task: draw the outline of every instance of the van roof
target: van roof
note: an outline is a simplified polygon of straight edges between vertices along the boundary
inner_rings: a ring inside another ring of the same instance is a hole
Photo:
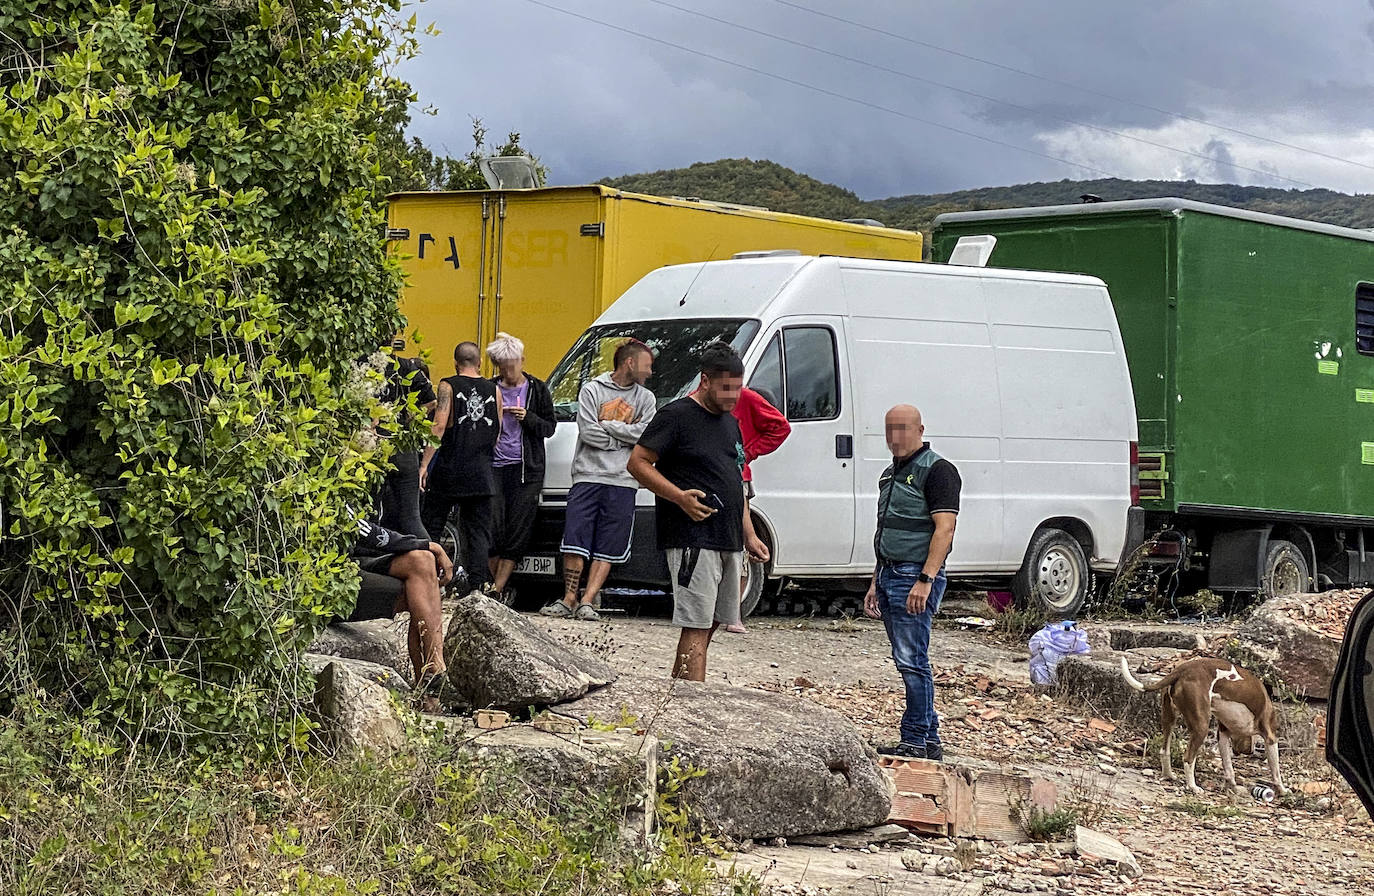
[[[1101,278],[1078,274],[829,256],[801,256],[791,255],[692,263],[659,267],[633,286],[597,319],[604,323],[664,318],[679,319],[719,317],[753,318],[764,314],[786,291],[788,307],[797,306],[791,313],[826,313],[830,291],[838,287],[841,270],[897,271],[944,277],[1065,284],[1106,288]],[[787,290],[797,280],[803,283],[799,290]]]
[[[1144,199],[1060,205],[943,213],[936,217],[933,226],[937,228],[944,224],[955,224],[1002,220],[1116,214],[1153,211],[1163,215],[1180,215],[1184,212],[1193,212],[1231,218],[1366,241],[1374,241],[1374,232],[1179,198]]]
[[[794,274],[811,265],[826,265],[846,269],[906,271],[965,277],[1072,283],[1082,285],[1106,285],[1101,279],[1090,275],[1032,270],[956,265],[941,263],[862,258],[829,255],[811,256],[794,254],[784,255],[779,254],[749,258],[739,258],[665,266],[669,268],[689,269],[744,265],[759,266],[765,265],[790,269]]]
[[[929,262],[912,262],[830,256],[819,256],[808,259],[814,261],[835,261],[838,267],[856,269],[905,270],[927,273],[946,274],[954,276],[990,279],[1025,280],[1041,282],[1070,283],[1081,285],[1106,285],[1101,279],[1090,275],[1019,269],[969,266]]]

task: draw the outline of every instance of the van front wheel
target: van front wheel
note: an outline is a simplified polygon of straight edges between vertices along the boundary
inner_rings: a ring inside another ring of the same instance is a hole
[[[778,612],[777,599],[786,583],[785,578],[771,578],[767,575],[769,571],[766,565],[748,559],[746,566],[747,581],[741,595],[741,617],[746,618],[757,613],[767,613]]]
[[[1083,606],[1091,591],[1093,577],[1082,547],[1074,537],[1061,529],[1047,528],[1038,531],[1031,540],[1023,565],[1013,578],[1013,591],[1019,604],[1028,608],[1040,609],[1053,617],[1066,617],[1076,614]]]

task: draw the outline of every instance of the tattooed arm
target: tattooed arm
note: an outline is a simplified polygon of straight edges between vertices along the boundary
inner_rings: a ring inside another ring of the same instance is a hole
[[[437,401],[434,420],[431,430],[433,436],[440,439],[447,428],[451,411],[453,396],[452,389],[449,383],[441,381],[438,388]],[[426,487],[427,473],[436,450],[436,445],[426,445],[422,459],[420,469],[420,486],[422,490]]]

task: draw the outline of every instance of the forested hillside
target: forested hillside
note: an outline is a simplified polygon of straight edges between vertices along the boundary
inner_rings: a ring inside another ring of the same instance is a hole
[[[834,219],[870,217],[894,227],[928,230],[936,214],[952,211],[1077,203],[1086,192],[1111,200],[1172,196],[1341,225],[1362,228],[1374,227],[1374,195],[1349,195],[1325,189],[1295,190],[1183,181],[1102,179],[1083,181],[1068,180],[982,188],[941,194],[911,195],[866,201],[844,188],[820,181],[767,160],[728,159],[694,164],[686,168],[626,175],[601,181],[618,189],[662,195],[685,196],[763,206],[774,210]]]
[[[833,219],[867,216],[869,205],[851,191],[821,181],[766,160],[726,159],[714,162],[700,162],[687,167],[606,179],[602,183],[619,189],[656,195],[690,197],[766,207],[773,210]]]

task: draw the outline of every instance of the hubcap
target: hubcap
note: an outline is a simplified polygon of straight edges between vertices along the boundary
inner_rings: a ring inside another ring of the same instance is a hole
[[[1296,563],[1290,558],[1284,557],[1275,566],[1272,577],[1273,593],[1277,595],[1291,594],[1301,591],[1303,586],[1302,577]]]
[[[1071,556],[1063,548],[1053,547],[1042,556],[1038,569],[1037,590],[1047,604],[1057,607],[1067,605],[1078,591],[1080,583],[1080,573]]]

